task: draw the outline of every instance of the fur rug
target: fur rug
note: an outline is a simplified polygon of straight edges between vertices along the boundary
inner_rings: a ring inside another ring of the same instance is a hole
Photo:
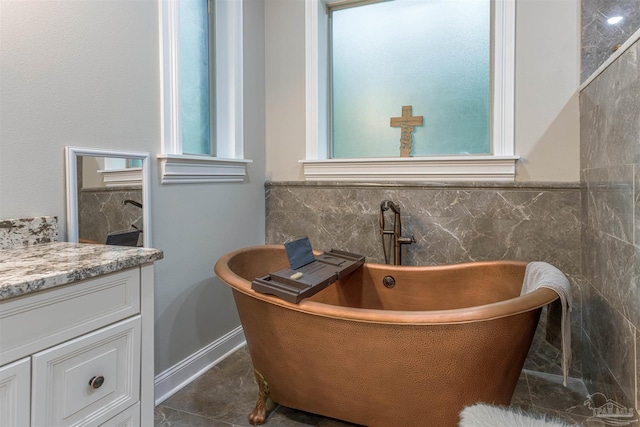
[[[575,427],[575,425],[566,423],[562,421],[553,419],[544,415],[539,414],[533,415],[503,407],[493,406],[486,404],[477,404],[464,408],[460,415],[461,420],[458,427]]]

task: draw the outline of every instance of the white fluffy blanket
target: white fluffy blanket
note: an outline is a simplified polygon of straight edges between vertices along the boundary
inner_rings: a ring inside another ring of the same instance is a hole
[[[575,424],[568,424],[562,421],[553,419],[544,415],[540,414],[533,415],[503,407],[493,406],[486,404],[477,404],[464,408],[460,415],[460,420],[459,427],[575,427]]]

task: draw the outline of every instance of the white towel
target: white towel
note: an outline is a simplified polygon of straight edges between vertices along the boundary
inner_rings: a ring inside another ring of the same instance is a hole
[[[562,353],[563,386],[567,386],[568,373],[571,360],[571,344],[570,311],[572,303],[570,284],[566,276],[558,269],[552,265],[545,262],[530,262],[526,267],[521,294],[523,295],[542,287],[550,288],[559,295],[559,300],[554,301],[548,308],[547,327],[547,340],[554,336],[557,336],[558,324],[560,327],[560,334],[561,338],[560,349]],[[559,317],[556,315],[560,313]]]

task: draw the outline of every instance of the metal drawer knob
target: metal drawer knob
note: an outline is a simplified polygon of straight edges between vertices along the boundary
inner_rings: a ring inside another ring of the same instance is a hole
[[[101,376],[95,376],[90,379],[89,384],[92,389],[97,389],[101,387],[103,385],[104,381],[104,377],[100,375]]]

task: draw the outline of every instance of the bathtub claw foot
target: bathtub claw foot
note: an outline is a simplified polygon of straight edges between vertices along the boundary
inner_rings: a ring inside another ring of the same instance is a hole
[[[249,423],[252,425],[259,425],[264,424],[267,417],[267,400],[269,397],[269,386],[267,382],[259,371],[254,369],[254,373],[259,389],[258,398],[255,406],[249,416]]]

